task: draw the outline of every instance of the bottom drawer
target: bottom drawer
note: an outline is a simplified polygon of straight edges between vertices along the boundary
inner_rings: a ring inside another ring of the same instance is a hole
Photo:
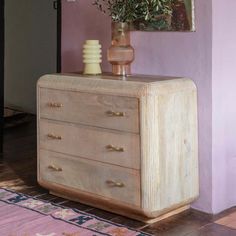
[[[139,171],[135,170],[102,163],[81,158],[74,158],[70,156],[44,150],[40,150],[39,163],[39,178],[46,181],[77,189],[116,200],[118,200],[136,206],[140,206],[140,175]]]

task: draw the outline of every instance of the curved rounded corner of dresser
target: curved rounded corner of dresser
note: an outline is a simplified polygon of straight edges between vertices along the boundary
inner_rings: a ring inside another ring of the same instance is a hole
[[[187,87],[189,87],[196,91],[198,90],[197,87],[197,85],[193,79],[189,78],[183,78],[183,79],[185,82]]]
[[[43,179],[42,181],[42,177],[41,179],[39,175],[37,178],[37,183],[42,187],[46,189],[48,189],[48,185]]]
[[[42,75],[42,76],[38,78],[37,83],[37,85],[35,86],[40,87],[43,82],[48,80],[48,79],[54,75],[51,74],[44,74],[46,75]]]
[[[160,215],[162,214],[158,213],[157,212],[157,211],[148,210],[144,209],[142,209],[142,216],[146,217],[148,220],[154,219],[155,218],[159,216]]]
[[[147,219],[141,220],[144,222],[149,223],[153,223],[158,222],[165,219],[170,217],[184,212],[189,210],[191,208],[190,204],[185,204],[177,207],[165,209],[157,211],[151,211],[143,210],[142,212],[143,216]]]

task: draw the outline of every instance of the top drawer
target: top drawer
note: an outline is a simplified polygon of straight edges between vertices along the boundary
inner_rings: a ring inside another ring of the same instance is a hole
[[[139,104],[138,99],[134,98],[117,96],[97,94],[78,92],[49,89],[41,88],[39,92],[39,99],[40,117],[50,119],[75,123],[79,123],[83,124],[88,125],[118,130],[135,133],[139,133]]]

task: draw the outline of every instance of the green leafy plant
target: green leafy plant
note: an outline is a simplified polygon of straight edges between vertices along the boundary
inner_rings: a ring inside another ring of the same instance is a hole
[[[172,8],[171,5],[173,0],[95,0],[93,3],[98,9],[104,13],[109,14],[111,17],[112,21],[117,22],[138,23],[142,22],[143,24],[148,23],[153,25],[157,24],[156,27],[160,26],[161,27],[165,27],[168,22],[167,21],[168,16],[171,16],[172,12]]]

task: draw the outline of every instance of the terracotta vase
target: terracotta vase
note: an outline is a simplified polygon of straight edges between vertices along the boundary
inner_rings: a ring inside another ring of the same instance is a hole
[[[134,50],[132,46],[130,44],[130,25],[127,23],[116,22],[112,22],[112,44],[110,48],[108,50],[108,60],[112,65],[112,73],[115,75],[119,75],[126,76],[131,74],[131,70],[130,66],[134,59]]]

